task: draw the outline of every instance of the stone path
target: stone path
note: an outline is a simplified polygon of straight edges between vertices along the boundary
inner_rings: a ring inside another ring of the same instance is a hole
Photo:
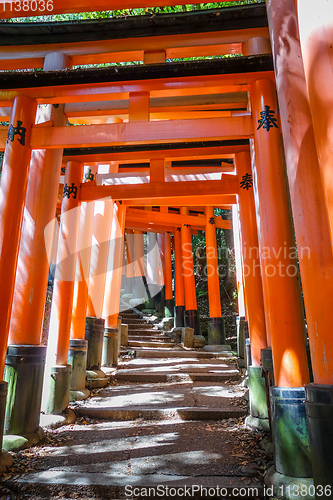
[[[228,354],[215,354],[197,350],[186,350],[171,340],[167,335],[140,321],[133,321],[130,338],[135,337],[144,342],[148,331],[155,344],[154,348],[129,346],[130,350],[136,350],[136,358],[122,361],[109,386],[96,392],[88,400],[72,405],[77,417],[76,422],[51,432],[45,445],[36,448],[32,470],[22,476],[7,481],[4,486],[13,495],[8,498],[89,498],[93,499],[156,498],[181,498],[186,493],[185,498],[223,498],[227,497],[258,498],[263,496],[262,476],[267,463],[267,456],[257,445],[262,436],[245,429],[243,421],[247,413],[246,390],[243,386],[234,359]],[[168,341],[173,347],[166,350],[162,345]],[[146,332],[141,337],[139,331]]]

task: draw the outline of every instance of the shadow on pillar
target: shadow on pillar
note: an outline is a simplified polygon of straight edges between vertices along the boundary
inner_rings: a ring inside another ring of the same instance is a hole
[[[10,345],[7,349],[7,353],[4,376],[4,379],[8,384],[7,400],[5,414],[4,433],[8,435],[13,435],[26,437],[27,439],[39,429],[39,425],[41,406],[43,381],[46,352],[46,347],[39,345]]]
[[[175,327],[184,327],[185,325],[184,319],[185,311],[185,306],[175,306],[174,309]]]
[[[200,335],[201,333],[200,324],[200,320],[199,315],[197,310],[185,310],[184,319],[185,327],[189,327],[194,329],[194,335]]]

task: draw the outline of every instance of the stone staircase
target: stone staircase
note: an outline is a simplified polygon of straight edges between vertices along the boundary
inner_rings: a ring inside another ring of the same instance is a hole
[[[85,499],[127,499],[129,486],[138,488],[144,492],[135,498],[147,499],[146,489],[160,485],[180,488],[193,487],[195,492],[191,498],[222,498],[233,496],[234,490],[242,488],[242,498],[251,499],[263,497],[264,493],[261,477],[255,477],[257,464],[253,462],[258,456],[251,446],[245,449],[243,445],[248,432],[244,427],[242,419],[248,412],[244,395],[247,390],[241,383],[239,371],[230,352],[207,352],[202,349],[187,349],[138,314],[127,311],[122,314],[122,321],[129,325],[129,351],[134,351],[135,357],[123,356],[115,374],[110,373],[111,383],[85,401],[77,402],[71,406],[77,417],[76,424],[59,432],[66,437],[65,443],[47,450],[37,470],[18,479],[12,486],[16,491],[33,492],[42,492],[41,498],[51,498],[51,494],[58,494],[62,498],[75,498],[74,493]],[[217,490],[216,496],[208,495],[197,490],[198,486]],[[253,465],[247,470],[243,466],[249,462]],[[222,497],[217,488],[224,488]]]
[[[173,339],[161,330],[157,329],[154,325],[144,318],[140,318],[140,315],[129,310],[121,314],[122,322],[128,325],[128,348],[168,348],[172,347],[176,344]]]

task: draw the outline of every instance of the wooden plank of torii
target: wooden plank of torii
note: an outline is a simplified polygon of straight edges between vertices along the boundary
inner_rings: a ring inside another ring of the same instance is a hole
[[[230,209],[233,204],[236,204],[236,195],[200,195],[200,202],[205,206],[213,206],[217,208]],[[161,206],[175,206],[182,204],[188,206],[189,208],[197,206],[198,201],[199,201],[198,197],[194,196],[170,197],[171,196],[159,199],[158,204]],[[127,206],[152,206],[157,204],[156,198],[144,198],[140,199],[136,199],[134,204],[133,200],[123,200],[123,203]]]
[[[239,185],[237,176],[233,175],[223,174],[221,180],[213,181],[196,181],[198,182],[185,181],[177,183],[173,182],[162,182],[127,185],[96,186],[93,181],[81,185],[81,201],[90,201],[110,196],[115,200],[132,200],[132,205],[135,205],[139,199],[153,199],[156,201],[151,204],[159,205],[163,205],[162,200],[167,197],[179,198],[179,204],[182,197],[193,197],[193,204],[197,204],[198,200],[198,196],[207,195],[224,195],[222,194],[234,195],[238,193]]]
[[[53,149],[73,147],[88,147],[145,144],[154,144],[187,141],[206,141],[224,139],[228,140],[239,139],[249,139],[253,133],[253,129],[251,116],[245,115],[229,118],[215,118],[191,120],[178,120],[155,122],[128,123],[79,126],[75,127],[62,127],[36,126],[32,128],[30,147],[34,149]],[[0,130],[0,150],[5,150],[7,130]]]
[[[192,226],[204,228],[206,224],[206,216],[199,216],[175,214],[163,212],[148,211],[136,209],[127,208],[126,213],[126,220],[136,220],[149,223],[159,223],[162,225],[164,224],[173,226],[180,227],[184,224],[188,224]],[[222,219],[221,217],[215,217],[215,224],[216,228],[231,229],[231,221]]]
[[[37,104],[57,104],[61,103],[103,101],[127,99],[130,92],[150,92],[151,98],[187,95],[203,95],[221,93],[246,92],[254,81],[262,79],[269,79],[274,81],[271,56],[266,54],[261,56],[253,56],[256,60],[251,61],[245,57],[239,62],[239,66],[228,68],[214,61],[212,67],[203,68],[199,63],[195,67],[187,71],[184,67],[184,76],[175,77],[176,71],[173,65],[156,65],[154,72],[150,71],[150,76],[140,68],[149,69],[151,65],[135,66],[136,76],[128,70],[128,66],[122,66],[127,69],[117,75],[111,71],[91,73],[86,74],[84,70],[62,73],[58,72],[48,72],[16,73],[6,72],[1,74],[0,85],[0,106],[4,107],[10,105],[15,97],[19,95],[25,95],[37,100]],[[156,67],[163,67],[163,71],[158,72]],[[43,77],[35,76],[43,73]],[[177,68],[179,74],[181,69]]]
[[[84,149],[66,150],[64,153],[63,162],[72,161],[80,161],[86,164],[98,162],[101,163],[106,163],[113,160],[121,163],[148,162],[153,158],[159,158],[164,157],[166,161],[171,160],[187,160],[213,158],[232,158],[236,153],[249,150],[249,142],[246,140],[227,141],[225,144],[221,141],[219,145],[205,147],[200,145],[200,148],[195,144],[191,147],[163,149],[163,146],[159,149],[155,147],[149,150],[149,147],[145,147],[144,150],[129,150],[121,151],[112,149],[108,152],[102,152],[103,150],[92,152]]]

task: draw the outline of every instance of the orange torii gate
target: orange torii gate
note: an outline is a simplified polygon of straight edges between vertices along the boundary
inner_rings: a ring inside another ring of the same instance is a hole
[[[145,37],[120,34],[116,44],[111,38],[102,42],[97,38],[75,42],[71,32],[63,42],[57,32],[49,43],[41,39],[19,44],[6,42],[0,49],[0,69],[45,68],[40,72],[1,73],[0,105],[10,125],[0,127],[0,150],[5,151],[0,189],[0,277],[6,285],[0,293],[1,315],[1,377],[4,369],[9,328],[12,324],[7,360],[7,374],[15,370],[15,355],[36,360],[42,368],[44,355],[40,343],[41,324],[28,333],[16,304],[12,307],[16,271],[32,254],[32,243],[19,250],[27,187],[47,214],[42,221],[36,218],[36,245],[42,248],[45,224],[55,216],[61,163],[60,151],[64,149],[65,175],[62,232],[65,237],[71,227],[73,242],[79,224],[70,225],[66,205],[81,211],[83,205],[110,195],[121,217],[119,233],[122,239],[125,227],[136,230],[175,231],[176,271],[176,308],[194,327],[198,323],[193,275],[183,276],[180,271],[182,258],[193,269],[192,257],[183,248],[190,245],[193,230],[206,227],[207,249],[213,249],[209,264],[216,269],[214,230],[220,222],[214,216],[213,207],[230,205],[239,200],[242,232],[243,268],[260,265],[261,275],[244,276],[246,311],[250,332],[252,363],[250,368],[251,426],[265,425],[268,415],[258,410],[262,402],[257,395],[258,388],[263,386],[263,352],[271,347],[276,387],[271,388],[272,424],[275,431],[275,468],[267,479],[274,485],[283,484],[283,476],[301,478],[308,487],[312,477],[304,400],[305,385],[310,429],[314,485],[332,485],[332,431],[325,423],[327,414],[332,415],[332,371],[330,323],[330,296],[332,269],[329,136],[323,128],[322,117],[329,123],[330,106],[325,106],[311,74],[314,64],[327,73],[331,60],[329,49],[331,31],[326,25],[327,39],[321,40],[321,29],[328,17],[320,0],[320,19],[312,32],[305,18],[310,6],[299,5],[297,19],[294,0],[267,0],[268,23],[262,23],[262,6],[242,7],[232,29],[220,29],[223,9],[214,12],[212,26],[190,35],[185,26],[191,23],[190,13],[179,25],[179,34],[167,34],[162,20],[155,34],[150,33]],[[236,173],[223,173],[220,180],[166,182],[166,161],[224,157],[235,160]],[[93,179],[83,182],[83,163],[125,162],[128,174],[137,162],[148,162],[150,182],[134,185],[100,185]],[[58,327],[57,354],[66,374],[71,314],[72,283],[58,279],[55,299],[59,307],[59,323],[67,325],[62,332]],[[298,251],[315,383],[308,384],[309,378],[301,297],[281,148],[281,130],[285,149],[287,170]],[[35,394],[26,406],[21,406],[19,382],[6,419],[6,432],[27,431],[15,414],[32,415],[32,425],[38,425],[40,394]],[[25,307],[33,317],[38,305],[28,306],[26,298],[35,288],[39,277],[46,287],[47,262],[44,258],[37,276],[32,276],[27,285],[17,282]],[[127,61],[135,57],[145,63],[138,66],[85,70],[59,70],[75,64]],[[110,8],[104,1],[91,7],[85,0],[75,2],[69,7],[60,0],[56,4],[47,3],[54,13]],[[57,152],[37,173],[38,179],[28,175],[31,151]],[[243,53],[242,57],[165,64],[167,58]],[[35,124],[36,104],[54,105],[60,112]],[[144,212],[136,208],[141,206],[180,207],[180,214]],[[219,301],[210,293],[210,308],[215,330],[220,318]],[[281,420],[291,434],[299,432],[297,446],[279,436]],[[120,289],[120,274],[109,280],[107,296]],[[206,218],[186,214],[190,206],[204,207]],[[248,10],[256,13],[257,29],[245,23]],[[121,5],[112,2],[112,9],[140,6],[132,1]],[[324,62],[315,57],[318,47],[325,47]],[[3,18],[12,17],[12,12],[4,2]],[[82,126],[65,127],[61,122],[66,116],[71,123]],[[76,270],[72,259],[64,264],[72,272]],[[115,315],[103,314],[116,328]],[[59,255],[66,255],[63,241],[59,246]],[[269,48],[269,36],[272,43],[274,72]],[[290,421],[290,400],[296,408]],[[208,285],[216,291],[216,276]],[[278,94],[280,115],[275,94],[275,78]],[[78,252],[74,242],[68,254]],[[168,247],[163,246],[164,256],[169,259]],[[330,91],[326,86],[322,94],[329,97]],[[301,50],[305,58],[305,75],[302,63]],[[35,387],[40,386],[41,367]],[[30,376],[28,366],[21,377]],[[1,384],[2,393],[6,393],[6,383]],[[42,303],[40,296],[37,300],[40,311]],[[37,15],[27,10],[23,15]],[[254,247],[255,255],[246,253]],[[298,27],[302,37],[300,45]]]

